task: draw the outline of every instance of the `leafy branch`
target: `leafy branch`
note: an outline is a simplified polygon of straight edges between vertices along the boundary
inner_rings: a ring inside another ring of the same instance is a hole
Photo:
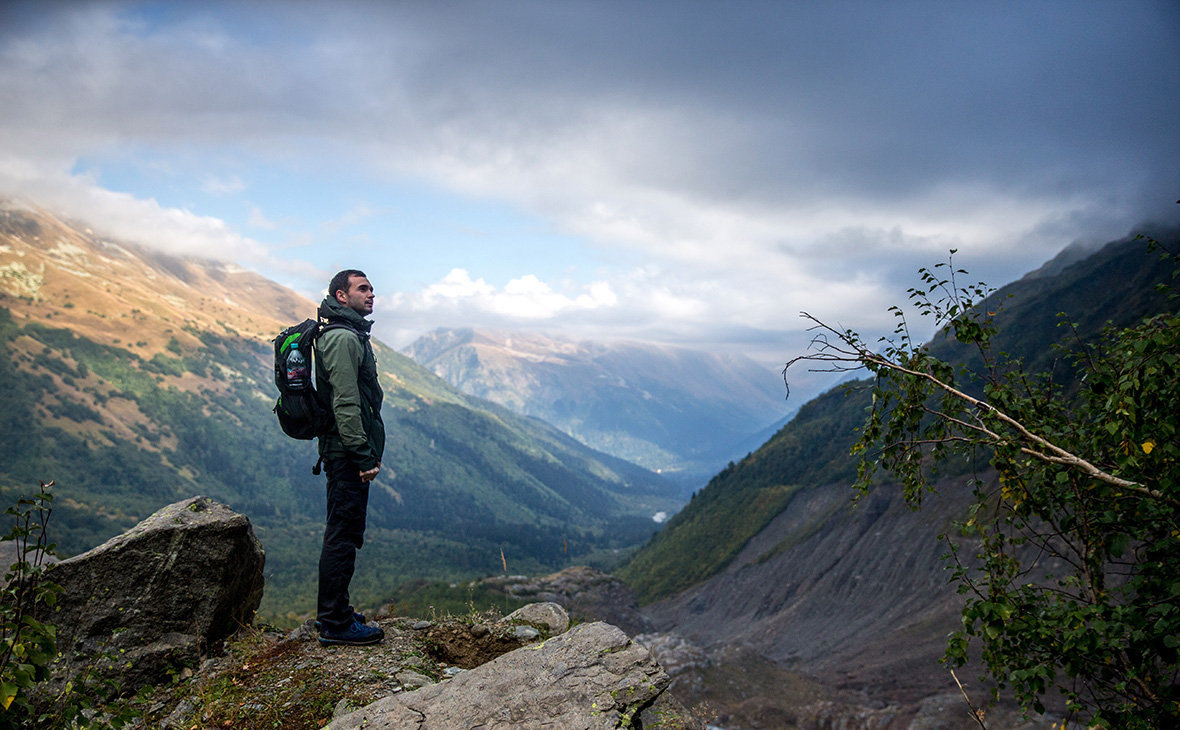
[[[924,405],[922,410],[948,424],[959,427],[966,435],[951,432],[932,440],[909,440],[906,447],[958,442],[995,447],[1014,445],[1024,454],[1043,461],[1080,470],[1088,476],[1148,497],[1163,500],[1180,509],[1180,501],[1141,484],[1111,474],[1082,457],[1072,453],[1030,430],[1026,425],[982,399],[976,398],[939,378],[931,364],[921,371],[904,362],[920,362],[928,356],[916,351],[903,362],[869,350],[861,342],[858,336],[850,330],[836,330],[805,311],[800,316],[813,322],[811,330],[820,329],[836,338],[835,343],[828,337],[817,336],[812,342],[816,352],[797,357],[788,362],[786,368],[799,361],[838,363],[840,371],[868,370],[878,375],[885,371],[923,380],[935,388],[971,407],[971,421],[965,420]],[[1003,435],[990,425],[988,419],[1001,422],[1013,431],[1014,435]]]

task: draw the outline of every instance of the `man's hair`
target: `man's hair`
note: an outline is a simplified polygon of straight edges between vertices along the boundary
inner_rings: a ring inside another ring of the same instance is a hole
[[[350,287],[350,279],[355,276],[367,278],[367,275],[362,271],[354,269],[348,269],[338,272],[331,280],[328,290],[328,297],[334,300],[337,291],[343,290],[347,293]]]

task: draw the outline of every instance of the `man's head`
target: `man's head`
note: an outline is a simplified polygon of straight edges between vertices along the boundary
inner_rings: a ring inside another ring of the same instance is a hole
[[[350,269],[341,271],[334,276],[329,285],[329,296],[335,299],[339,304],[352,309],[362,316],[372,314],[375,295],[372,287],[365,273],[359,270]]]

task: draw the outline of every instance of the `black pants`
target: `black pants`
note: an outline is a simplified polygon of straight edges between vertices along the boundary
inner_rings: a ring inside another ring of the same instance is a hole
[[[342,630],[351,626],[353,609],[349,596],[349,587],[354,571],[356,551],[362,547],[366,520],[369,484],[361,481],[358,464],[346,459],[336,459],[323,462],[327,479],[327,516],[319,567],[319,579],[317,617],[324,630]]]

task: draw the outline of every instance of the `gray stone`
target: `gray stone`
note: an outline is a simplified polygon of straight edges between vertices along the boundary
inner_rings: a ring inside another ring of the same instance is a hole
[[[510,632],[511,636],[523,642],[530,642],[540,637],[540,633],[537,629],[530,626],[514,626]]]
[[[435,624],[431,621],[425,620],[421,620],[414,623],[411,628],[415,630],[423,630],[431,628]]]
[[[435,684],[433,679],[421,673],[409,669],[405,669],[396,673],[395,677],[402,686],[407,689],[417,689]]]
[[[660,664],[670,676],[675,677],[687,671],[708,668],[711,662],[704,650],[698,646],[678,635],[666,633],[652,633],[635,636],[634,640],[648,648]]]
[[[410,693],[383,698],[361,710],[333,721],[327,730],[445,730],[478,727],[484,730],[502,730],[543,727],[553,730],[633,727],[641,712],[655,703],[670,681],[645,648],[632,642],[619,628],[603,623],[583,624],[541,644],[513,651],[445,682]]]
[[[88,552],[57,564],[46,577],[62,587],[57,612],[42,617],[59,626],[58,647],[63,656],[53,675],[62,683],[86,667],[93,667],[105,677],[116,680],[126,692],[169,679],[169,674],[197,664],[216,644],[251,622],[263,594],[264,553],[247,517],[207,498],[195,497],[161,509],[135,527]]]
[[[196,711],[197,707],[196,703],[192,698],[187,698],[180,701],[177,706],[169,715],[161,719],[159,723],[160,730],[178,730],[181,728],[187,728],[189,717]]]
[[[551,602],[529,604],[513,612],[501,621],[508,624],[523,622],[544,629],[551,637],[565,632],[569,627],[569,616],[565,609],[559,604]]]
[[[285,642],[296,642],[310,640],[318,637],[318,632],[315,627],[315,618],[310,618],[305,620],[302,624],[291,631],[283,640]]]

